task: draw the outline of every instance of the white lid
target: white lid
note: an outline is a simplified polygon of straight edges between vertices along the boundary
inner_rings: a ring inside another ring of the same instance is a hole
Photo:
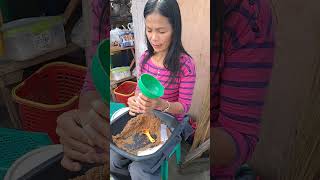
[[[4,180],[15,180],[21,177],[44,162],[62,152],[62,145],[58,144],[60,145],[51,145],[36,149],[26,154],[14,162],[7,172],[5,177]]]
[[[128,111],[129,111],[129,107],[125,107],[123,108],[122,108],[118,110],[113,114],[111,118],[111,122],[116,118],[125,113]]]

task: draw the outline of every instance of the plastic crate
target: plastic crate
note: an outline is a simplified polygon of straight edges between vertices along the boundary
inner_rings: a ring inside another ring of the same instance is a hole
[[[52,144],[51,140],[50,139],[47,134],[41,133],[36,133],[28,132],[17,130],[2,128],[0,128],[0,179],[3,179],[7,171],[10,167],[12,163],[26,153],[27,153],[32,150],[36,149],[40,147]]]
[[[56,63],[51,63],[44,66],[12,90],[13,99],[18,103],[22,126],[25,131],[47,132],[54,143],[59,143],[58,137],[55,131],[57,124],[57,117],[64,112],[77,108],[80,91],[82,87],[87,69],[85,67],[63,62],[54,62]]]
[[[129,97],[133,96],[134,95],[137,84],[136,82],[130,81],[126,81],[124,82],[116,88],[114,90],[115,97],[117,102],[122,103],[127,105],[125,106],[128,106],[127,102]]]

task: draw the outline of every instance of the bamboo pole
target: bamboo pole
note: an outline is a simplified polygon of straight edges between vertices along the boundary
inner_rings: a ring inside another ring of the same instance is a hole
[[[197,128],[195,133],[194,140],[192,146],[190,150],[191,151],[195,150],[200,144],[204,142],[209,138],[210,130],[210,86],[208,83],[203,99],[201,115],[199,119],[197,119]]]
[[[288,161],[290,162],[288,167],[282,167],[279,173],[279,180],[315,180],[320,179],[320,135],[319,131],[320,109],[320,91],[319,93],[320,85],[320,62],[316,61],[314,65],[314,69],[312,86],[310,89],[307,97],[304,103],[302,114],[300,119],[297,125],[296,134],[292,135],[292,142],[289,149],[288,154]]]

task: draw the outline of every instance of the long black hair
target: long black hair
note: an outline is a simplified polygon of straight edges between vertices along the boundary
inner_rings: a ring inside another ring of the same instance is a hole
[[[170,24],[173,30],[173,33],[171,39],[171,43],[168,51],[164,60],[164,67],[170,71],[170,80],[169,84],[175,80],[178,75],[180,71],[181,64],[180,63],[180,56],[183,54],[190,56],[183,47],[181,39],[182,30],[182,26],[180,10],[179,6],[176,0],[148,0],[145,6],[144,11],[144,18],[145,18],[152,13],[156,11],[160,13],[164,17],[168,18]],[[147,63],[148,59],[154,55],[154,50],[149,41],[145,33],[147,44],[147,48],[148,52],[146,56],[142,61],[142,67]]]

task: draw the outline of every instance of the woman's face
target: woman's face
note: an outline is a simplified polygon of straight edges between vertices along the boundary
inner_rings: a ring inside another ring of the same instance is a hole
[[[172,36],[173,30],[170,23],[169,22],[168,18],[167,18],[163,16],[158,12],[153,12],[147,16],[145,20],[146,30],[146,34],[149,41],[151,45],[156,53],[161,52],[165,52],[168,50],[171,43]]]

